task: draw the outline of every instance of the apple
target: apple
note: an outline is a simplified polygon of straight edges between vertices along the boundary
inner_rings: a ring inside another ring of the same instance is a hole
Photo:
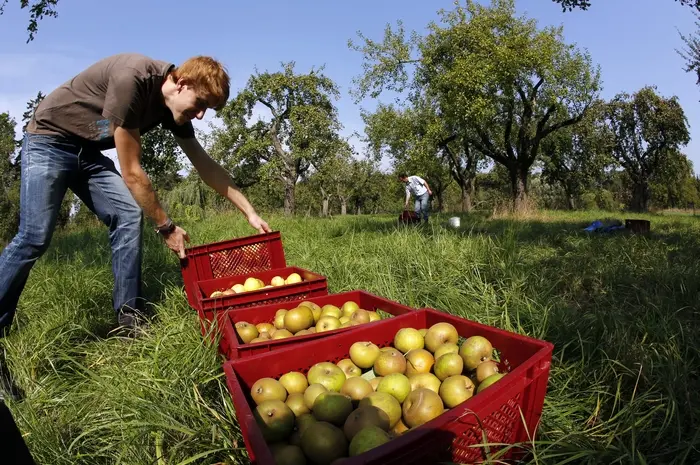
[[[342,306],[341,308],[343,316],[347,316],[350,317],[354,312],[360,308],[358,304],[356,302],[352,301],[346,301]]]
[[[355,377],[359,377],[362,373],[361,369],[353,363],[351,359],[343,359],[337,363],[337,366],[341,368],[345,373],[347,378]]]
[[[328,316],[332,316],[338,319],[339,319],[343,316],[342,311],[341,309],[334,305],[330,304],[327,304],[322,307],[322,310],[321,317]]]
[[[424,337],[420,335],[419,331],[413,328],[402,328],[395,334],[393,346],[402,353],[405,354],[414,349],[424,349]]]
[[[243,285],[244,291],[249,292],[249,291],[253,291],[263,287],[260,283],[258,279],[253,277],[248,277],[250,278],[247,278]]]
[[[377,345],[368,341],[359,341],[352,344],[349,350],[350,358],[355,365],[362,369],[368,369],[372,367],[379,356],[381,351]]]
[[[317,333],[320,332],[329,331],[337,329],[341,327],[341,323],[338,318],[330,316],[322,316],[316,324],[315,328]]]
[[[344,371],[336,365],[330,362],[319,362],[312,366],[308,372],[307,377],[309,384],[321,384],[325,386],[328,391],[340,392],[343,384],[347,378]]]

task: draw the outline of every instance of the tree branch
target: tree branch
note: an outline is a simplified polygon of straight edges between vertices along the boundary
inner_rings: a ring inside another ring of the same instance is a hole
[[[272,114],[275,119],[279,119],[277,112],[273,106],[270,103],[263,99],[259,97],[258,100],[258,101],[264,105],[270,110]]]

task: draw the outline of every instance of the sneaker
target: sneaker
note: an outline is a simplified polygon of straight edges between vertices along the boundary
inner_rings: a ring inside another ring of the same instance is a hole
[[[133,337],[144,334],[148,326],[146,319],[139,313],[132,311],[120,311],[117,318],[119,327],[115,329],[115,331],[122,332],[128,337]]]

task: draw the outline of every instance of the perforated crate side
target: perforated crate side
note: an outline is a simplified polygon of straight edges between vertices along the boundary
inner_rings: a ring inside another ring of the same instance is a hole
[[[184,285],[188,300],[191,306],[196,309],[199,304],[197,297],[197,282],[203,280],[257,272],[286,267],[286,260],[279,231],[268,233],[260,234],[202,245],[186,249],[186,258],[180,261]]]

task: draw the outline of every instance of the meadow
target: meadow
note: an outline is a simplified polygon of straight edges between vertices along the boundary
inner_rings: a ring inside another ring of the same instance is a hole
[[[698,370],[700,343],[700,222],[692,215],[632,215],[591,211],[574,213],[543,211],[521,218],[482,214],[462,215],[459,231],[446,227],[448,215],[434,215],[429,226],[397,228],[395,216],[350,216],[327,219],[273,216],[265,218],[282,236],[288,263],[327,275],[330,293],[362,289],[414,307],[430,307],[515,332],[551,341],[555,346],[548,390],[531,464],[679,464],[700,462],[700,403],[694,396],[700,389]],[[244,464],[248,461],[216,346],[202,338],[195,312],[187,303],[177,258],[147,229],[143,269],[144,291],[152,304],[152,321],[145,335],[132,339],[110,332],[116,324],[111,308],[112,280],[110,254],[106,228],[98,227],[60,231],[29,277],[12,334],[2,341],[7,364],[24,398],[7,402],[38,464]],[[195,245],[252,234],[252,230],[237,213],[224,213],[182,223]],[[594,219],[649,218],[652,231],[646,234],[583,232]]]

